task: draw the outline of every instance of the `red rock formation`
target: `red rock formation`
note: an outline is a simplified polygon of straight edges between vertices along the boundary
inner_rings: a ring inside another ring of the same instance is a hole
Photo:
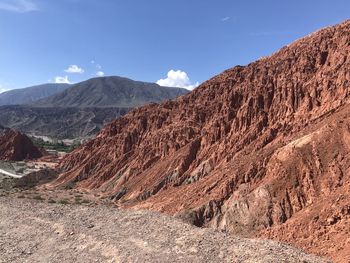
[[[38,149],[26,135],[20,133],[20,132],[9,129],[4,129],[0,134],[0,160],[13,161],[21,161],[25,159],[34,159],[39,158],[43,156],[42,152]]]
[[[285,240],[286,236],[279,236],[279,227],[289,226],[302,235],[303,230],[295,227],[291,220],[297,215],[313,209],[324,199],[339,198],[341,193],[349,199],[349,191],[337,191],[342,187],[347,187],[350,178],[348,144],[350,121],[348,113],[350,77],[350,20],[333,27],[329,27],[295,42],[267,58],[262,59],[243,67],[239,66],[226,71],[206,82],[192,92],[173,101],[141,107],[107,125],[96,137],[67,156],[61,163],[62,174],[54,185],[67,185],[99,190],[113,196],[120,206],[151,209],[185,217],[198,226],[209,225],[240,234],[253,235],[264,229],[271,227],[271,232],[261,232],[262,235]],[[312,245],[314,252],[336,258],[336,253],[325,250],[317,243]],[[341,235],[349,230],[349,216],[345,213],[341,218],[346,222]],[[334,243],[338,250],[344,252],[348,245]],[[309,241],[296,243],[309,250],[311,237]],[[340,211],[347,211],[345,205]]]

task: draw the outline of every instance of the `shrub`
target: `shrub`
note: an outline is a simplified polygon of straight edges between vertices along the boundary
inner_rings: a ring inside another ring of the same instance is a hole
[[[57,201],[61,204],[69,204],[69,201],[67,199],[64,199]]]
[[[33,197],[33,199],[38,200],[44,200],[44,198],[43,198],[39,195],[37,195]]]

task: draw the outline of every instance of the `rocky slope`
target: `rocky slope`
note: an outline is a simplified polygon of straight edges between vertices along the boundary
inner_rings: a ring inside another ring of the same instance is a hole
[[[110,77],[102,77],[90,79],[76,84],[62,92],[36,102],[32,104],[33,106],[46,107],[115,107],[128,108],[143,105],[154,102],[159,102],[177,97],[188,93],[188,90],[180,88],[162,87],[154,83],[150,83],[142,82],[115,76]]]
[[[21,89],[16,89],[7,91],[0,94],[0,105],[9,105],[28,104],[33,102],[50,96],[57,93],[61,92],[71,86],[68,84],[44,84]]]
[[[13,161],[21,161],[25,159],[34,159],[39,158],[43,156],[43,154],[37,147],[33,145],[32,141],[25,135],[17,131],[12,130],[1,127],[0,130],[0,160]]]
[[[262,240],[254,240],[232,237],[220,232],[208,229],[200,229],[181,222],[170,217],[144,211],[125,211],[103,206],[95,207],[76,205],[61,205],[9,198],[0,197],[0,212],[1,216],[0,227],[0,262],[100,262],[240,262],[244,263],[255,262],[325,263],[326,261],[311,255],[306,254],[298,249],[272,241]]]
[[[339,262],[347,262],[341,255],[345,255],[349,249],[349,211],[344,200],[349,200],[350,161],[348,140],[350,129],[349,89],[350,83],[350,20],[336,26],[326,28],[288,45],[273,55],[245,66],[237,66],[211,79],[192,92],[173,101],[147,106],[134,110],[106,126],[97,137],[76,150],[61,162],[62,174],[53,186],[72,186],[99,190],[112,197],[119,206],[149,209],[177,215],[199,226],[210,226],[247,236],[261,235],[292,242],[313,252],[331,257]],[[315,224],[310,217],[316,210],[319,214]],[[336,238],[326,238],[336,230],[338,234]],[[332,224],[325,223],[329,218],[335,218]],[[336,206],[331,200],[339,200]],[[285,235],[288,230],[294,234]]]

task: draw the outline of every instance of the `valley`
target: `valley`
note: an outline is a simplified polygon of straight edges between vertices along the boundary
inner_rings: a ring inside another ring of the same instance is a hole
[[[19,130],[32,136],[47,137],[52,140],[79,139],[89,138],[97,133],[103,125],[114,119],[127,113],[131,109],[127,108],[75,108],[45,107],[15,106],[0,106],[0,123],[5,126],[14,129]]]
[[[102,66],[91,60],[89,66],[99,70],[92,78],[72,84],[66,77],[55,77],[63,83],[39,85],[0,93],[0,262],[247,262],[273,262],[310,263],[327,262],[350,263],[350,19],[333,26],[326,27],[284,46],[276,52],[243,66],[237,65],[218,74],[200,84],[190,81],[186,72],[170,70],[166,79],[159,79],[156,83],[133,80],[117,76],[105,76]],[[71,64],[64,72],[81,76],[86,70]],[[222,23],[229,21],[230,17],[221,19]]]

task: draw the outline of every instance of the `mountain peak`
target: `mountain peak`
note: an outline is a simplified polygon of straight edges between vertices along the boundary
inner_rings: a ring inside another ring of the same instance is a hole
[[[75,84],[63,92],[33,103],[33,106],[46,107],[50,106],[57,107],[133,107],[153,102],[158,102],[169,99],[175,98],[188,92],[187,90],[179,88],[162,87],[154,83],[150,83],[132,80],[127,78],[115,76],[111,76],[107,77],[100,77],[94,78]]]

